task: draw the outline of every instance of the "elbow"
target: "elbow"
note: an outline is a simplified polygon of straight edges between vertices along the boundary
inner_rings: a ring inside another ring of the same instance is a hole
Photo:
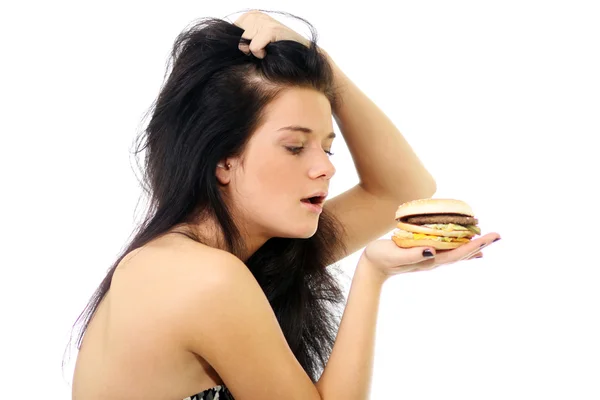
[[[435,180],[432,175],[427,172],[426,177],[423,177],[421,182],[419,193],[420,198],[430,198],[434,196],[437,191],[437,184]]]
[[[412,198],[410,200],[430,198],[434,196],[437,191],[437,185],[434,179],[430,178],[431,179],[425,179],[421,181],[418,185],[414,185],[407,197],[407,193],[403,193],[401,197],[405,198],[408,197]]]
[[[431,179],[431,180],[426,182],[422,182],[418,187],[415,187],[407,193],[407,192],[400,194],[399,198],[400,202],[405,202],[420,199],[425,199],[433,197],[437,191],[437,186],[435,180]]]
[[[428,195],[425,197],[433,197],[437,191],[437,186],[436,182],[432,177],[428,191]]]

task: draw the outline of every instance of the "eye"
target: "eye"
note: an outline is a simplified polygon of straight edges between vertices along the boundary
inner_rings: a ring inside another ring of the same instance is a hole
[[[303,147],[286,147],[287,150],[291,152],[291,153],[295,155],[299,154]]]
[[[286,147],[286,149],[295,155],[299,154],[304,148],[305,147]],[[335,154],[328,150],[324,150],[325,153],[329,155],[327,156],[332,156]]]

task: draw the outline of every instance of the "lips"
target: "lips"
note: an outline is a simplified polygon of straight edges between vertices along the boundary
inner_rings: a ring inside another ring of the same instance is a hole
[[[309,196],[302,199],[301,200],[302,202],[307,203],[319,205],[321,205],[324,203],[327,196],[327,192],[316,192]]]

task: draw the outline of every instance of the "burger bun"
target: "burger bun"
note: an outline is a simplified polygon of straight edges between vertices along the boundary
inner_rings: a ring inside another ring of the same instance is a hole
[[[392,236],[391,238],[396,245],[402,248],[424,247],[428,247],[433,248],[437,250],[451,250],[457,248],[467,243],[455,242],[442,242],[431,240],[418,240],[401,238],[396,236]]]
[[[473,211],[469,205],[463,201],[454,199],[421,199],[408,202],[401,205],[398,208],[395,215],[396,220],[400,220],[401,218],[415,215],[438,214],[459,214],[474,217]]]

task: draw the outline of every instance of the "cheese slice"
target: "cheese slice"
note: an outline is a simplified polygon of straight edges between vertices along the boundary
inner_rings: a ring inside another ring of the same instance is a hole
[[[413,239],[416,240],[431,240],[445,242],[457,242],[466,243],[470,242],[470,238],[461,238],[445,237],[429,235],[417,233],[413,233]]]

